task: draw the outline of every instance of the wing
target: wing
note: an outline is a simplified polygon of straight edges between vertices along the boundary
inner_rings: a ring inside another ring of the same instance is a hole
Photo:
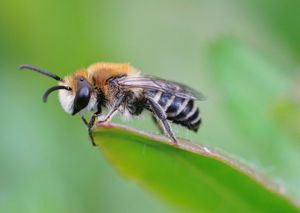
[[[120,78],[118,78],[116,83],[122,88],[142,88],[146,90],[158,90],[167,93],[173,94],[179,97],[198,100],[204,100],[205,96],[199,92],[185,85],[178,83],[170,81],[167,81],[156,77],[150,76],[128,76]]]

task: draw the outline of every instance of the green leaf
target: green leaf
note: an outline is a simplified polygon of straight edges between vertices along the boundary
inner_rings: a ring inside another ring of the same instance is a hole
[[[226,114],[227,121],[232,127],[234,134],[240,138],[234,142],[241,148],[235,154],[242,157],[247,160],[254,163],[275,179],[279,179],[285,183],[287,190],[299,199],[300,197],[300,166],[299,162],[300,148],[298,139],[292,132],[296,130],[294,125],[300,126],[296,119],[297,115],[296,111],[291,108],[297,108],[296,105],[283,110],[284,100],[289,100],[294,76],[290,76],[288,69],[281,65],[271,58],[242,40],[232,37],[227,37],[215,41],[210,47],[209,61],[213,71],[212,74],[220,91],[222,109]],[[286,122],[283,129],[284,123],[280,123],[282,119]]]
[[[134,180],[182,210],[186,211],[203,212],[300,212],[296,205],[284,195],[268,180],[241,163],[221,153],[187,141],[179,141],[178,146],[162,137],[155,136],[117,125],[103,125],[94,131],[95,141],[100,149],[113,165],[122,175]]]

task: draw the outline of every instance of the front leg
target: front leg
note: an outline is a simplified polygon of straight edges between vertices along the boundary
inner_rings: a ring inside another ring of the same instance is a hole
[[[99,122],[103,123],[111,120],[114,115],[122,104],[124,103],[125,99],[126,99],[127,93],[124,93],[120,94],[113,106],[104,119],[100,121]]]
[[[97,112],[93,114],[89,122],[88,123],[84,116],[81,116],[81,118],[84,123],[88,128],[88,133],[93,146],[96,146],[92,133],[92,128],[93,128],[97,115],[98,117],[100,113],[98,110]]]
[[[97,117],[97,115],[98,117],[100,113],[98,111],[94,113],[91,118],[88,124],[88,133],[91,140],[93,146],[97,146],[96,145],[94,141],[94,139],[92,133],[92,129],[94,125],[95,121]]]
[[[84,116],[82,114],[81,118],[85,125],[88,127],[88,123]]]

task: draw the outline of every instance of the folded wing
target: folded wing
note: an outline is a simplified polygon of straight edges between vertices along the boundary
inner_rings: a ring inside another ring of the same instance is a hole
[[[117,83],[119,87],[126,89],[127,88],[140,88],[151,91],[152,90],[156,90],[174,95],[178,97],[197,100],[204,100],[205,96],[199,92],[183,84],[177,83],[178,82],[167,81],[156,77],[150,76],[126,76],[115,80],[117,81],[115,82]]]

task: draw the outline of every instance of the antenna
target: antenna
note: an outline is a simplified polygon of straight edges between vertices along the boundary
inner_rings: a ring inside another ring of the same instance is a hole
[[[54,74],[49,72],[37,67],[31,65],[27,65],[25,64],[23,65],[22,65],[18,68],[23,69],[27,69],[32,70],[47,76],[52,78],[58,81],[63,81],[63,79],[58,76]]]
[[[46,104],[49,94],[52,93],[54,91],[58,90],[63,89],[71,91],[72,89],[69,87],[58,85],[60,86],[55,86],[50,88],[44,93],[43,98],[43,100]]]

